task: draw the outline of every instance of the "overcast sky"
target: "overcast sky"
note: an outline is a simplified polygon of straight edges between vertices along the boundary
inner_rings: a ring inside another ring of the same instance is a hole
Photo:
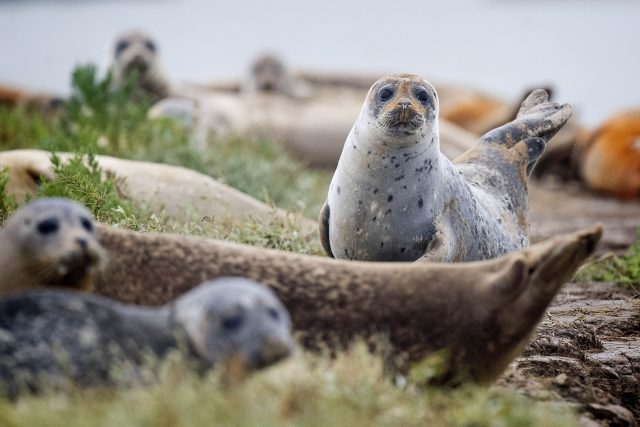
[[[70,73],[75,64],[94,62],[105,67],[113,36],[122,30],[140,28],[152,33],[160,44],[163,66],[174,81],[204,81],[242,74],[253,56],[265,49],[279,52],[295,67],[384,73],[397,71],[418,73],[430,80],[467,83],[504,97],[517,97],[526,86],[552,83],[557,89],[558,100],[575,104],[582,121],[595,125],[615,111],[632,106],[640,107],[640,1],[607,0],[596,1],[457,0],[435,1],[325,0],[314,2],[290,0],[214,2],[210,0],[86,1],[0,1],[0,42],[4,51],[0,61],[0,82],[63,93],[67,92]]]

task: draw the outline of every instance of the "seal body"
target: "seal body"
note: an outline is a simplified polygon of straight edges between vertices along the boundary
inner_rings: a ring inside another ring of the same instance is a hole
[[[96,292],[124,301],[148,304],[161,304],[189,290],[202,278],[240,275],[270,286],[291,313],[295,335],[305,347],[313,350],[340,349],[358,339],[366,339],[378,348],[380,335],[384,336],[391,356],[388,360],[406,369],[408,361],[419,361],[433,351],[447,349],[451,356],[449,373],[469,373],[477,380],[493,380],[523,347],[535,326],[558,290],[592,251],[601,234],[601,226],[557,238],[499,258],[482,262],[456,264],[438,263],[380,263],[337,260],[324,257],[303,255],[178,235],[128,232],[107,227],[100,227],[101,242],[110,255],[114,268],[107,268],[97,284]]]
[[[83,386],[140,383],[148,380],[145,369],[153,371],[154,365],[171,351],[178,351],[198,368],[206,368],[219,363],[224,364],[233,360],[247,369],[264,367],[288,355],[292,348],[289,317],[286,310],[271,291],[255,282],[240,278],[222,278],[198,286],[172,303],[155,308],[125,305],[103,297],[70,291],[38,290],[10,297],[0,301],[0,377],[5,393],[13,397],[22,392],[61,387],[68,383]]]
[[[522,143],[508,142],[509,128],[493,134],[493,144],[478,143],[452,163],[440,151],[438,120],[438,99],[435,89],[426,80],[414,75],[402,74],[385,77],[372,86],[361,112],[344,145],[340,160],[329,188],[327,202],[321,214],[320,227],[321,239],[328,254],[337,258],[373,261],[414,261],[420,258],[433,261],[467,261],[493,258],[528,245],[526,181],[531,168],[544,149],[545,141],[537,137],[547,133],[536,132],[533,123],[514,121],[511,125],[520,131],[530,129]],[[559,113],[555,124],[558,129],[571,113],[567,105]],[[537,113],[530,121],[545,121],[546,115]],[[544,103],[546,98],[539,94],[535,98]],[[556,113],[558,109],[552,109],[548,114]]]
[[[87,290],[93,288],[93,280],[105,262],[105,254],[97,239],[94,224],[90,213],[81,205],[70,200],[55,198],[35,200],[20,208],[6,223],[0,233],[0,295],[19,290],[42,286],[66,287]]]

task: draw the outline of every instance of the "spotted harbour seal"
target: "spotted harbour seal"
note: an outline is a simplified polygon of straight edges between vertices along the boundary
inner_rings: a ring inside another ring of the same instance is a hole
[[[81,204],[65,199],[49,198],[35,200],[22,207],[11,216],[0,231],[0,294],[6,294],[19,290],[42,286],[66,287],[84,290],[92,289],[95,277],[105,262],[105,255],[97,239],[94,225],[91,215]]]
[[[571,116],[571,107],[548,102],[546,92],[537,89],[523,102],[516,120],[486,134],[469,150],[452,162],[440,153],[438,122],[438,99],[435,89],[427,81],[416,75],[400,74],[382,78],[372,86],[359,116],[345,143],[338,165],[329,188],[328,197],[320,216],[320,234],[324,249],[330,256],[355,260],[382,261],[413,261],[418,260],[457,262],[493,258],[527,246],[527,178],[544,149],[546,142]]]
[[[463,264],[429,263],[377,263],[335,260],[324,257],[308,256],[184,236],[128,232],[106,227],[100,227],[101,242],[109,254],[113,268],[106,268],[96,287],[96,292],[127,302],[147,304],[162,304],[187,291],[204,278],[239,275],[258,281],[272,288],[291,314],[294,331],[306,347],[314,349],[348,343],[359,337],[370,338],[382,334],[388,337],[391,354],[401,367],[406,367],[405,361],[418,361],[435,350],[447,349],[451,355],[450,374],[467,372],[478,381],[492,381],[520,351],[554,295],[593,250],[601,234],[601,227],[597,226],[574,234],[562,236],[494,260]]]
[[[113,46],[113,53],[111,67],[113,82],[116,87],[122,86],[132,74],[136,74],[137,81],[135,82],[138,93],[134,90],[134,95],[144,97],[153,103],[170,95],[170,86],[160,66],[158,58],[158,47],[155,41],[146,33],[136,30],[131,30],[117,36]]]
[[[0,387],[11,397],[27,391],[33,392],[60,387],[69,383],[80,386],[86,386],[139,383],[145,381],[145,369],[153,368],[152,362],[160,360],[171,351],[178,351],[202,370],[217,364],[247,370],[265,367],[289,355],[293,347],[289,314],[271,290],[253,281],[242,278],[221,278],[198,286],[173,302],[156,308],[125,305],[104,297],[70,291],[36,290],[0,300],[0,330],[3,338],[0,342]]]

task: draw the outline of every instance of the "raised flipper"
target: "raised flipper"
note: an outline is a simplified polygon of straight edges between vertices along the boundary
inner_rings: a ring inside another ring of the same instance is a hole
[[[572,110],[569,104],[562,105],[549,101],[547,91],[540,89],[536,89],[523,101],[515,120],[488,132],[480,138],[479,142],[485,143],[504,144],[509,148],[520,141],[528,138],[537,137],[541,138],[546,142],[557,133],[572,115]]]
[[[321,243],[323,248],[329,257],[335,258],[331,250],[329,236],[329,225],[330,209],[327,201],[326,200],[320,212],[319,223],[319,231]]]

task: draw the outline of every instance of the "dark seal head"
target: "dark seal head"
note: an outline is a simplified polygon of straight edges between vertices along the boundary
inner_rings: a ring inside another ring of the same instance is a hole
[[[21,393],[62,388],[67,386],[132,385],[152,381],[162,360],[171,352],[178,352],[200,372],[219,364],[223,368],[240,366],[245,373],[274,363],[289,355],[293,346],[289,314],[272,292],[253,280],[225,277],[199,285],[174,301],[159,307],[127,305],[96,295],[64,290],[35,290],[0,300],[0,384],[6,394],[13,398]]]
[[[70,200],[58,198],[47,198],[33,201],[19,209],[6,223],[0,233],[0,293],[7,293],[18,290],[42,286],[68,287],[83,290],[91,290],[96,275],[105,261],[105,255],[97,239],[94,225],[91,215],[84,206]]]

